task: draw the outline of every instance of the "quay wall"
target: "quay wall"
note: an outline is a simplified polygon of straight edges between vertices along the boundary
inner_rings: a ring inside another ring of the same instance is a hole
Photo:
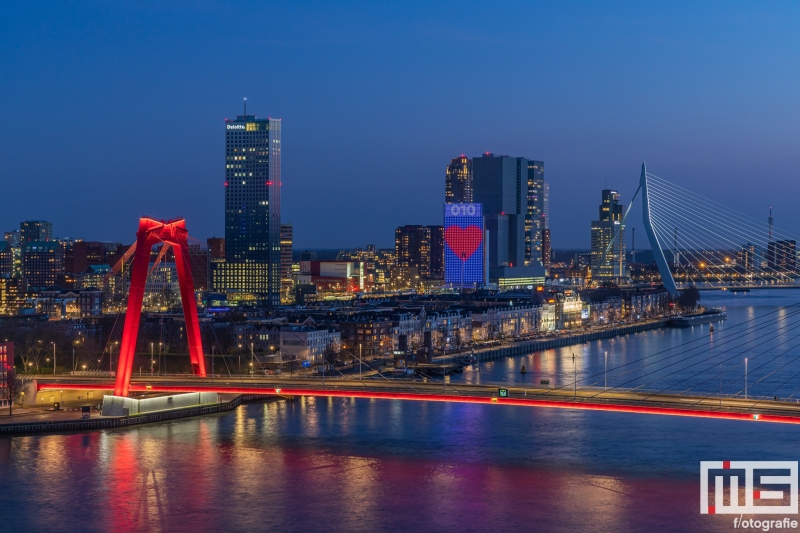
[[[667,326],[667,319],[663,320],[608,329],[594,332],[543,339],[538,339],[513,343],[513,344],[475,351],[474,355],[478,362],[491,361],[513,356],[529,354],[533,352],[573,345],[645,331],[661,328]],[[442,364],[455,363],[472,353],[469,352],[462,352],[455,354],[435,357],[434,362]]]

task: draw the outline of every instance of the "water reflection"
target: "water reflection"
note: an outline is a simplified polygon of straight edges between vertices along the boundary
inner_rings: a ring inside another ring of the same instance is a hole
[[[289,402],[251,403],[224,414],[120,430],[57,435],[0,438],[0,499],[7,508],[3,531],[300,531],[485,531],[508,530],[587,531],[730,531],[730,520],[697,514],[697,476],[699,461],[735,457],[758,460],[784,460],[796,457],[796,428],[776,425],[518,407],[321,398]],[[704,390],[734,392],[744,379],[741,362],[720,363],[726,357],[744,355],[719,339],[739,319],[755,318],[786,304],[786,296],[763,295],[752,300],[703,295],[726,304],[731,317],[710,336],[707,328],[654,331],[488,363],[468,370],[453,380],[516,383],[552,379],[556,385],[571,383],[572,375],[589,376],[599,385],[607,351],[609,368],[638,360],[647,355],[700,337],[709,354],[697,359],[730,373],[701,385]],[[783,346],[775,330],[774,340],[748,352],[755,362],[777,359],[754,374],[753,388],[800,388],[791,378],[796,366],[779,367],[800,355],[792,342]],[[662,357],[658,369],[671,361]],[[525,363],[527,375],[518,371]]]

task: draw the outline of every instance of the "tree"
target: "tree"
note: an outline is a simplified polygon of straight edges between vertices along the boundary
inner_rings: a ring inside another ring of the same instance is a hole
[[[328,343],[325,347],[323,351],[323,362],[327,364],[334,364],[337,359],[339,355],[338,351],[336,348],[335,343]]]
[[[701,297],[698,289],[694,286],[691,286],[681,291],[679,296],[677,300],[677,304],[684,309],[694,309]]]
[[[7,398],[9,401],[9,416],[11,415],[14,401],[20,397],[22,390],[22,380],[16,376],[15,368],[7,368],[6,377]]]

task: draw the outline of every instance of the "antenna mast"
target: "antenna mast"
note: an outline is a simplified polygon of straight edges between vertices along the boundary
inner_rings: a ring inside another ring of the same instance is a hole
[[[768,220],[769,229],[768,234],[768,242],[772,244],[773,236],[773,221],[772,208],[770,205],[770,208]]]

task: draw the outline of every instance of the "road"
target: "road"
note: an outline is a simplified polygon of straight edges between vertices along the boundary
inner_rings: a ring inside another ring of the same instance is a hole
[[[130,392],[196,392],[200,390],[220,393],[277,395],[286,397],[309,396],[390,399],[490,404],[606,411],[789,423],[800,424],[800,403],[736,397],[700,396],[689,396],[632,390],[585,388],[573,389],[568,387],[555,389],[502,385],[450,384],[445,382],[373,377],[369,379],[330,378],[290,377],[252,377],[199,378],[192,376],[133,377]],[[37,381],[39,389],[96,390],[113,389],[113,383],[107,378],[65,376],[40,376]],[[501,387],[508,392],[506,397],[499,396]]]

